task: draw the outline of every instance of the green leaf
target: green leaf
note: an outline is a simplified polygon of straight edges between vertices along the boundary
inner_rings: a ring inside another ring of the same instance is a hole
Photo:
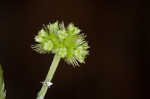
[[[0,66],[0,99],[5,99],[6,97],[5,89],[4,88],[4,84],[3,75],[3,71],[1,65]]]

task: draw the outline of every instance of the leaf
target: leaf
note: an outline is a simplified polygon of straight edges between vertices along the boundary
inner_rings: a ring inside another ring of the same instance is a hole
[[[5,91],[4,86],[3,73],[2,66],[0,64],[0,99],[5,99],[6,98],[6,94]]]

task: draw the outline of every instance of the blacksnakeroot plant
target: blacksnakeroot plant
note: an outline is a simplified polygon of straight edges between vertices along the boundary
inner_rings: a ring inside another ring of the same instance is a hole
[[[41,54],[47,54],[52,53],[54,54],[54,58],[51,65],[48,73],[42,87],[37,96],[37,99],[44,99],[46,93],[48,89],[52,84],[51,81],[54,74],[56,70],[59,63],[60,59],[64,59],[68,64],[72,64],[75,68],[75,66],[79,66],[79,63],[85,63],[85,59],[89,52],[88,50],[89,48],[87,41],[85,39],[86,36],[82,33],[81,34],[81,30],[73,24],[71,23],[66,27],[65,27],[63,22],[61,23],[56,22],[54,23],[50,23],[42,28],[34,38],[36,43],[35,45],[32,45],[33,50]]]

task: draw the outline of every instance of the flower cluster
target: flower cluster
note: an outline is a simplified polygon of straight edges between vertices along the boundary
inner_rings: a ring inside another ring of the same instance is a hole
[[[32,48],[39,53],[43,54],[47,53],[51,53],[50,52],[58,55],[66,60],[66,62],[74,65],[78,65],[78,61],[80,63],[84,63],[84,61],[86,57],[88,54],[88,48],[89,48],[88,44],[85,40],[85,35],[82,34],[79,28],[73,25],[72,23],[70,24],[65,28],[64,24],[62,23],[54,22],[56,23],[49,24],[42,29],[37,33],[39,34],[35,36],[35,41],[38,43],[34,45],[33,44]]]

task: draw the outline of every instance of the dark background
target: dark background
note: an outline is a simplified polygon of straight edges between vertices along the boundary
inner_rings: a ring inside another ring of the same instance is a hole
[[[148,99],[149,97],[149,71],[148,67],[150,63],[149,60],[150,43],[149,41],[150,37],[149,32],[149,5],[147,1],[141,0],[27,0],[23,1],[19,0],[4,0],[0,2],[0,62],[3,66],[7,93],[7,99],[35,99],[37,92],[40,90],[41,86],[40,82],[43,81],[48,71],[50,63],[51,63],[53,56],[52,54],[46,55],[41,55],[35,52],[31,49],[31,45],[34,44],[34,37],[42,27],[42,25],[51,22],[55,22],[56,20],[63,21],[66,25],[71,22],[72,22],[81,28],[86,35],[90,46],[90,54],[87,59],[85,64],[81,64],[81,66],[76,68],[66,64],[62,59],[60,63],[53,80],[54,85],[49,89],[45,99],[144,99],[144,95]]]

